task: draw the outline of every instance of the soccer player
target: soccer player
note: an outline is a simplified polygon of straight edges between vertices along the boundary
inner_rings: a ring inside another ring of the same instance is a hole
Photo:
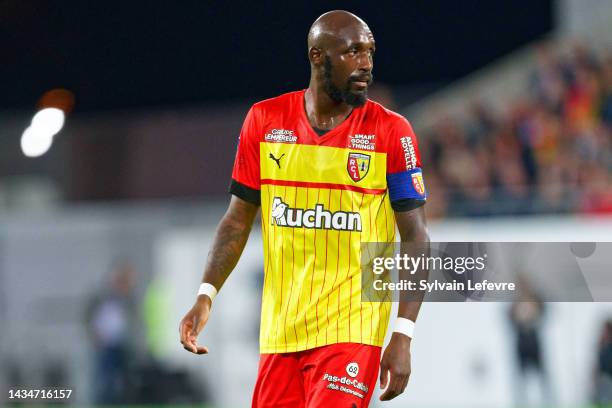
[[[195,304],[180,323],[181,342],[186,350],[198,354],[208,353],[207,347],[197,344],[197,338],[209,318],[213,299],[237,263],[246,243],[257,211],[261,207],[265,275],[261,319],[259,373],[253,396],[253,407],[368,407],[380,369],[381,400],[389,400],[404,392],[410,373],[410,349],[412,330],[421,301],[400,301],[395,329],[381,359],[381,350],[388,324],[391,306],[390,302],[365,302],[361,300],[361,278],[360,259],[362,242],[394,242],[396,225],[402,242],[428,242],[422,205],[426,199],[416,138],[410,125],[403,117],[368,99],[367,90],[371,83],[375,40],[365,21],[346,11],[331,11],[318,18],[313,24],[308,35],[308,55],[311,67],[311,77],[308,89],[289,93],[257,103],[251,107],[241,130],[230,190],[232,197],[228,209],[219,224]]]

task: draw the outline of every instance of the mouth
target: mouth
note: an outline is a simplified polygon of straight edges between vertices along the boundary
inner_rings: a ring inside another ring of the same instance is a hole
[[[371,84],[372,80],[372,78],[368,76],[364,76],[366,77],[361,77],[352,79],[351,82],[352,83],[359,88],[365,89],[366,88]]]

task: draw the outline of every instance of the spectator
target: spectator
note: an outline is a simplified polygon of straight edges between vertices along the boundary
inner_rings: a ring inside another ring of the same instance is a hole
[[[488,109],[485,101],[470,101],[467,118],[460,120],[441,114],[442,119],[421,139],[421,149],[428,171],[426,176],[435,181],[430,195],[437,204],[431,215],[470,216],[512,215],[535,213],[612,213],[612,54],[602,58],[580,44],[575,44],[567,55],[557,55],[554,45],[543,44],[536,50],[536,66],[527,83],[527,98],[508,105],[506,117],[496,117]]]
[[[516,379],[516,406],[523,407],[528,399],[528,385],[529,374],[534,374],[538,381],[542,401],[540,406],[552,406],[551,393],[549,386],[549,380],[543,359],[541,338],[540,334],[543,323],[544,309],[544,304],[525,277],[521,276],[518,282],[518,297],[512,304],[509,315],[512,328],[515,334],[515,351],[519,370],[519,374]]]
[[[94,396],[94,402],[98,404],[116,404],[125,401],[125,390],[127,382],[129,343],[135,320],[135,309],[132,297],[132,291],[134,286],[135,272],[130,263],[122,262],[114,269],[110,288],[93,297],[88,308],[87,319],[88,330],[95,350],[94,355],[94,376],[93,380]]]

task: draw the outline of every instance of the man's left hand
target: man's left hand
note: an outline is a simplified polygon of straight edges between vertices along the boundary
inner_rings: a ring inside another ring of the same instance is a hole
[[[381,401],[385,401],[390,400],[401,394],[407,386],[411,371],[410,356],[410,349],[411,339],[406,335],[394,332],[388,345],[383,354],[381,362],[380,379],[380,387],[383,389],[387,387],[383,394],[379,397]]]

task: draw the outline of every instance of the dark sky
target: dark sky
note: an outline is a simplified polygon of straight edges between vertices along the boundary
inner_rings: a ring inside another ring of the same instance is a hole
[[[100,110],[161,105],[204,103],[242,98],[261,98],[304,87],[308,79],[305,38],[309,26],[317,16],[331,8],[344,8],[361,16],[371,26],[377,42],[375,73],[377,79],[393,85],[404,85],[451,81],[552,30],[552,1],[384,1],[317,2],[271,1],[267,2],[153,1],[0,0],[0,77],[2,93],[0,109],[31,109],[44,91],[56,87],[65,87],[76,94],[78,111]]]

